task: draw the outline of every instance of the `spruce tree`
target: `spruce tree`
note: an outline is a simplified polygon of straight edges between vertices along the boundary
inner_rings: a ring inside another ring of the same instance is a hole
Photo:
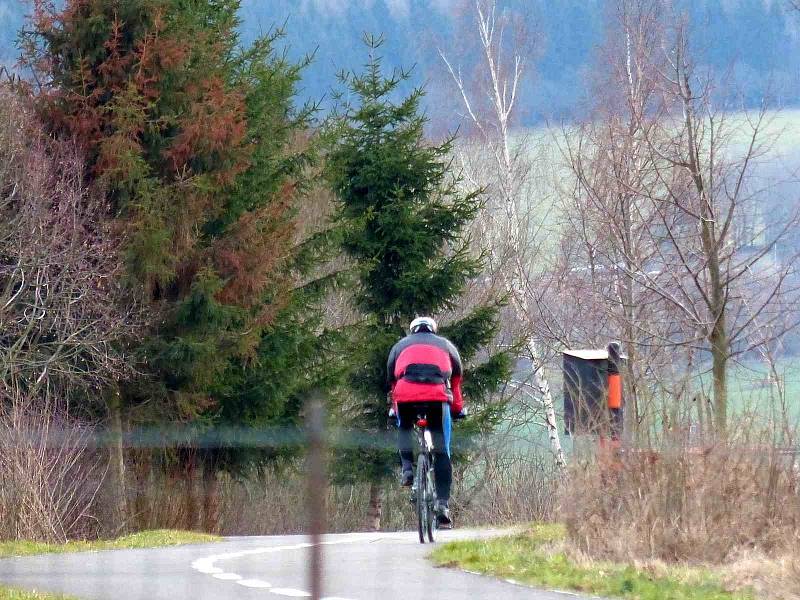
[[[424,135],[425,118],[419,107],[424,91],[418,88],[401,98],[401,87],[409,75],[401,71],[384,76],[378,52],[382,39],[367,36],[370,57],[364,74],[345,74],[342,78],[353,101],[344,102],[328,128],[327,178],[339,201],[338,222],[342,232],[342,247],[355,266],[359,285],[354,300],[366,320],[353,339],[350,353],[354,366],[344,407],[348,424],[390,442],[393,438],[387,434],[387,393],[386,360],[391,346],[403,336],[410,321],[417,315],[443,315],[459,306],[468,282],[481,272],[481,260],[471,252],[466,229],[481,207],[481,190],[465,192],[451,165],[452,138],[440,144],[429,144]],[[467,366],[464,389],[467,402],[480,408],[470,427],[488,427],[498,414],[497,407],[483,403],[510,372],[511,356],[501,351],[474,365],[477,356],[487,356],[485,349],[496,333],[500,302],[479,307],[440,330],[457,345]],[[399,460],[392,443],[381,447],[348,451],[339,456],[337,473],[341,479],[371,481],[374,485],[392,474]]]
[[[313,262],[313,252],[297,248],[296,208],[303,197],[304,173],[313,156],[307,132],[313,109],[295,106],[295,91],[304,62],[292,63],[276,47],[279,31],[244,47],[238,35],[238,0],[67,0],[61,9],[37,0],[32,27],[24,39],[29,63],[39,74],[38,106],[54,134],[75,140],[90,158],[89,179],[95,190],[106,195],[128,258],[125,276],[130,292],[150,315],[150,327],[134,348],[144,377],[119,385],[122,408],[146,423],[189,426],[196,434],[178,456],[188,464],[202,464],[212,479],[217,469],[239,470],[270,452],[232,448],[197,453],[197,439],[221,427],[261,427],[298,421],[303,393],[320,378],[327,338],[320,332],[319,285],[300,286]]]

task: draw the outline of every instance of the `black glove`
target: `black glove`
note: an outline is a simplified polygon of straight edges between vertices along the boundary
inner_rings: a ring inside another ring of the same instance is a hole
[[[459,413],[452,415],[453,420],[459,420],[466,419],[469,415],[468,411],[465,406]]]

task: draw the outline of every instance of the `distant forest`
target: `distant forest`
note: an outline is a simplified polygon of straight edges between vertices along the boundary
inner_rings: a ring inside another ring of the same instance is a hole
[[[300,98],[326,103],[337,71],[359,67],[363,62],[362,33],[367,32],[385,35],[384,60],[387,67],[415,65],[412,82],[429,84],[425,109],[437,122],[458,108],[448,96],[448,89],[437,88],[436,82],[443,80],[437,48],[451,49],[462,25],[471,18],[459,0],[243,0],[241,13],[243,39],[249,41],[267,30],[286,24],[288,54],[294,60],[306,54],[314,54],[313,63],[304,71]],[[788,0],[676,0],[671,3],[689,13],[695,56],[701,65],[719,71],[731,71],[736,83],[734,96],[726,99],[736,108],[756,106],[766,92],[777,106],[796,106],[800,97],[800,20],[787,9]],[[525,81],[524,95],[529,105],[518,115],[522,125],[535,125],[547,120],[569,120],[581,112],[586,79],[591,77],[591,55],[601,42],[609,4],[600,0],[573,1],[561,0],[512,0],[506,5],[523,13],[537,61],[536,74]],[[0,0],[0,63],[14,64],[16,55],[15,40],[27,8],[21,0]]]

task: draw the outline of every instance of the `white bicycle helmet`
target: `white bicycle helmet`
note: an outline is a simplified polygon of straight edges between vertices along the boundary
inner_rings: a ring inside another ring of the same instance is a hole
[[[416,333],[421,330],[425,329],[430,332],[435,334],[439,330],[436,322],[433,318],[429,317],[417,317],[410,323],[409,329],[411,333]]]

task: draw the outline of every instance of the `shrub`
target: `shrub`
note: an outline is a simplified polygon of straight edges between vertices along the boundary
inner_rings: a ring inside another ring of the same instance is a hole
[[[569,537],[591,556],[621,560],[656,558],[671,561],[700,561],[721,562],[731,559],[739,551],[752,548],[773,556],[790,550],[800,536],[800,499],[795,455],[746,431],[721,442],[702,448],[665,444],[656,450],[627,449],[614,454],[603,454],[573,465],[563,505]]]

